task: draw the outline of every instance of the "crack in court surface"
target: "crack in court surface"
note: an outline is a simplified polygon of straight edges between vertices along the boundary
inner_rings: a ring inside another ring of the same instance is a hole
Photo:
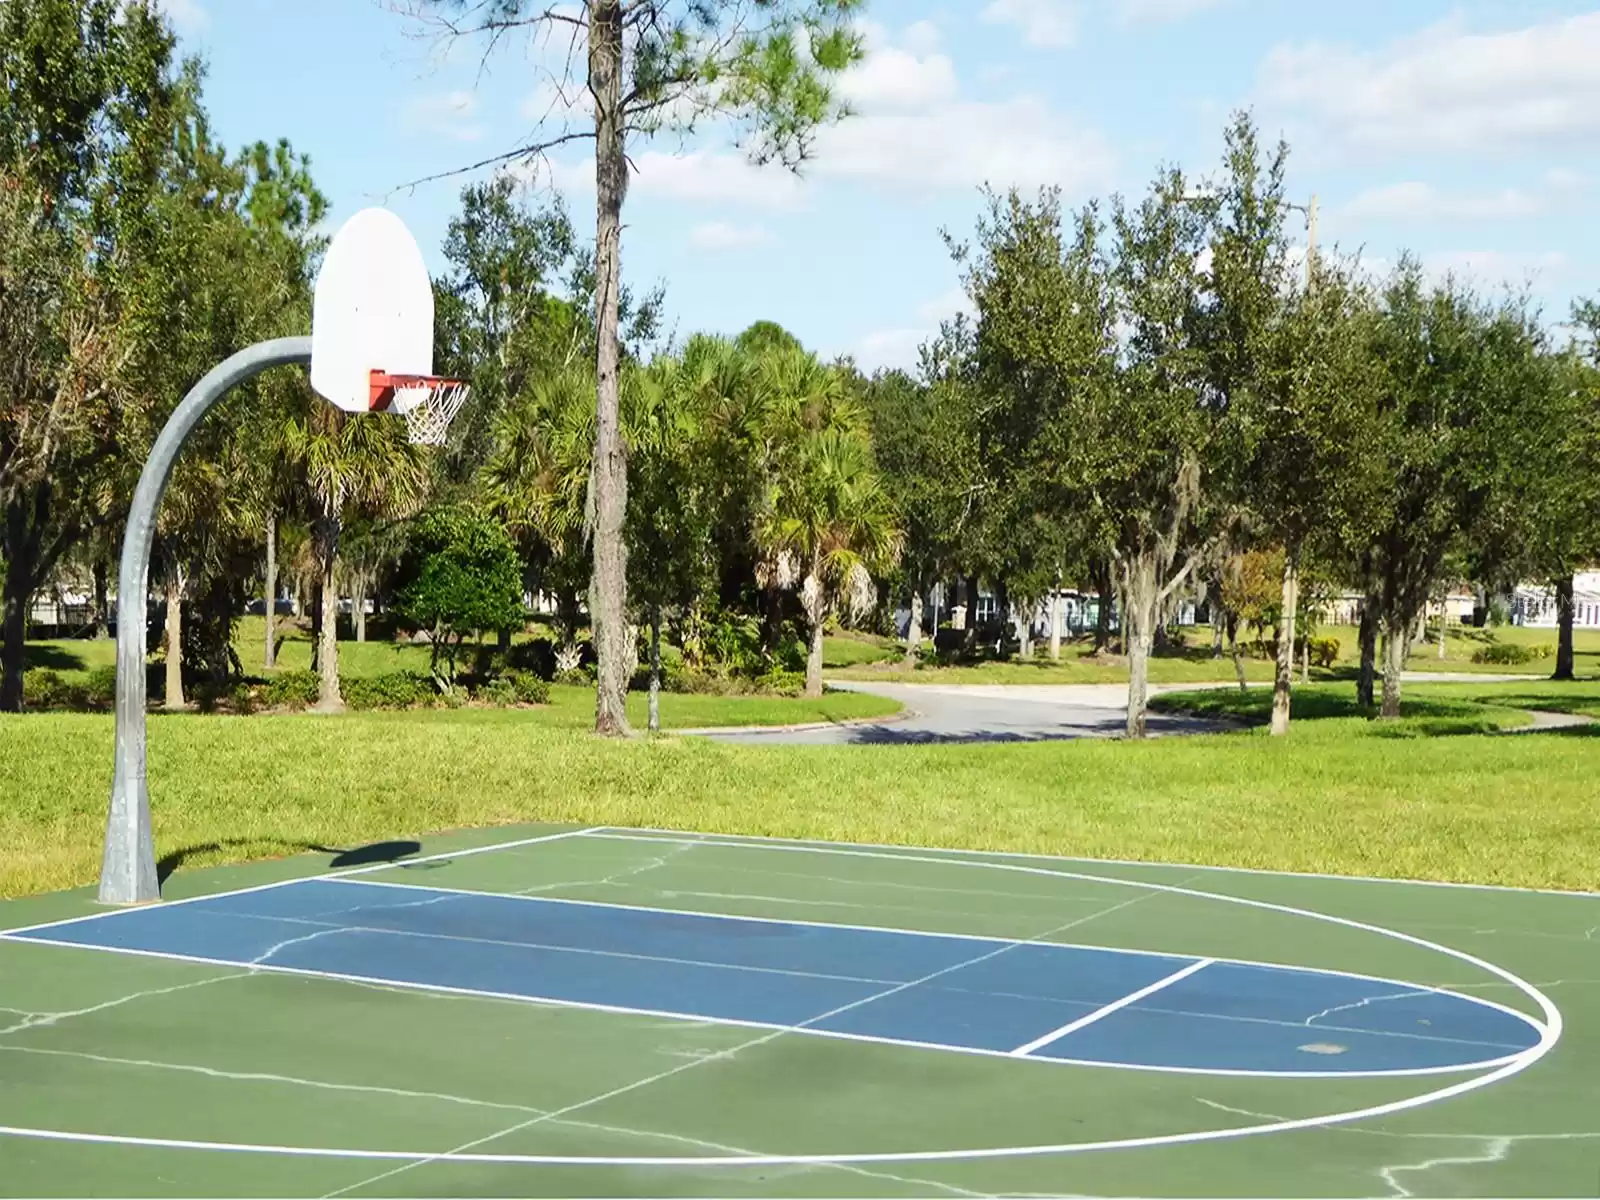
[[[556,1120],[569,1114],[641,1089],[710,1063],[732,1059],[739,1054],[815,1024],[999,956],[1023,945],[1038,944],[1044,939],[1141,902],[1162,893],[1153,889],[1027,939],[1003,944],[990,951],[841,1006],[785,1028],[777,1029],[734,1046],[691,1061],[513,1126],[446,1151],[444,1155],[458,1155],[525,1130],[543,1122]],[[347,1194],[438,1160],[442,1155],[434,1155],[394,1168],[325,1195],[323,1200]]]
[[[1600,1140],[1600,1131],[1584,1131],[1522,1134],[1489,1134],[1392,1131],[1366,1128],[1358,1125],[1332,1127],[1335,1132],[1381,1138],[1412,1141],[1477,1142],[1483,1144],[1483,1153],[1473,1156],[1440,1156],[1413,1163],[1386,1164],[1373,1169],[1390,1189],[1392,1198],[1413,1198],[1416,1194],[1398,1182],[1394,1175],[1427,1172],[1441,1167],[1491,1165],[1505,1162],[1517,1143],[1533,1142]],[[1199,1103],[1215,1110],[1256,1120],[1280,1121],[1290,1119],[1277,1114],[1256,1111],[1228,1105],[1201,1097]]]
[[[234,1082],[275,1084],[319,1090],[379,1095],[400,1099],[430,1101],[549,1117],[552,1111],[506,1101],[494,1101],[446,1093],[320,1080],[270,1073],[230,1071],[201,1065],[142,1059],[135,1059],[50,1048],[0,1045],[0,1052],[64,1058],[139,1069],[175,1072]],[[662,1141],[694,1148],[757,1158],[767,1152],[672,1133],[579,1120],[559,1119],[551,1122],[563,1127],[608,1135]],[[809,1164],[805,1170],[833,1169],[868,1178],[939,1189],[953,1195],[971,1197],[987,1195],[933,1180],[906,1177],[847,1164]]]
[[[0,1029],[0,1036],[15,1034],[30,1029],[54,1026],[63,1020],[92,1015],[144,998],[171,994],[228,980],[249,977],[255,972],[236,972],[158,989],[149,989],[103,1002],[81,1009],[56,1012],[25,1012],[21,1010],[6,1010],[24,1016],[24,1021]]]

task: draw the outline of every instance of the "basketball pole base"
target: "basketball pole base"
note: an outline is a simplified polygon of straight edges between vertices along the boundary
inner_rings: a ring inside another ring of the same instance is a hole
[[[115,767],[98,895],[102,904],[133,905],[161,899],[146,780],[146,635],[149,566],[160,504],[180,450],[206,413],[233,388],[274,366],[310,364],[312,338],[294,337],[261,342],[235,354],[207,374],[181,401],[157,438],[141,474],[128,515],[118,578]]]

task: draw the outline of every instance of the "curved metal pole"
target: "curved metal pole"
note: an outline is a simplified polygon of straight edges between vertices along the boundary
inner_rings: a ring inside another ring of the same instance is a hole
[[[182,399],[158,437],[142,472],[129,510],[119,572],[118,605],[115,769],[98,898],[107,904],[133,904],[160,899],[146,781],[146,612],[149,564],[160,503],[182,446],[203,417],[229,390],[274,366],[310,363],[312,339],[307,336],[264,341],[237,353],[212,370]]]

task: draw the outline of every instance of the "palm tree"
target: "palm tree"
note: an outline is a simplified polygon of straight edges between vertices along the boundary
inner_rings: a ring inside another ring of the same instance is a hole
[[[318,710],[342,710],[337,652],[338,591],[336,569],[340,538],[345,520],[358,515],[410,516],[419,510],[426,496],[430,475],[425,450],[407,440],[405,426],[399,421],[363,415],[350,415],[314,400],[308,414],[290,419],[285,431],[286,450],[301,474],[312,508],[312,540],[319,576],[321,599],[321,624],[317,658],[320,680]]]
[[[870,610],[876,599],[871,572],[891,566],[899,554],[901,538],[893,507],[873,462],[865,436],[830,427],[803,436],[785,458],[784,472],[773,481],[757,526],[757,539],[774,567],[774,577],[780,586],[798,586],[809,634],[805,694],[809,697],[821,696],[823,632],[828,615],[841,611],[852,619]]]
[[[494,448],[482,471],[483,494],[490,511],[503,520],[529,560],[542,566],[542,581],[557,597],[567,649],[575,641],[578,618],[576,601],[589,582],[590,493],[594,420],[593,377],[581,370],[572,368],[541,377],[506,402],[493,423]]]

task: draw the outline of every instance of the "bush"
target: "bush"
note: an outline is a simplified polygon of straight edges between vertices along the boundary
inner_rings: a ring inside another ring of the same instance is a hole
[[[550,699],[550,686],[548,682],[536,674],[525,671],[512,671],[506,675],[505,680],[512,688],[516,702],[529,705],[541,705],[548,704]]]
[[[1309,641],[1309,655],[1312,665],[1322,668],[1332,668],[1337,660],[1341,645],[1338,639],[1333,637],[1312,637]]]
[[[1520,665],[1530,663],[1538,659],[1549,657],[1551,651],[1549,646],[1531,647],[1513,643],[1496,643],[1484,647],[1474,652],[1472,659],[1474,663],[1492,665]]]
[[[93,707],[113,707],[115,703],[117,676],[117,668],[113,665],[103,665],[90,671],[83,686],[85,697]]]
[[[297,709],[307,707],[316,703],[319,695],[319,680],[317,674],[308,670],[290,670],[279,673],[269,682],[263,692],[263,699],[268,707]]]
[[[481,702],[500,707],[511,707],[517,703],[517,695],[514,685],[507,677],[495,677],[477,689],[474,698]]]
[[[25,708],[42,710],[63,707],[67,696],[67,685],[60,675],[54,670],[36,668],[25,672],[23,678],[23,703]]]
[[[805,685],[805,672],[799,671],[779,670],[770,671],[760,676],[753,681],[757,690],[763,693],[793,697],[801,695]]]
[[[358,710],[393,709],[407,709],[431,703],[437,695],[432,679],[414,672],[401,671],[366,677],[351,678],[343,682],[344,699],[350,708]]]

